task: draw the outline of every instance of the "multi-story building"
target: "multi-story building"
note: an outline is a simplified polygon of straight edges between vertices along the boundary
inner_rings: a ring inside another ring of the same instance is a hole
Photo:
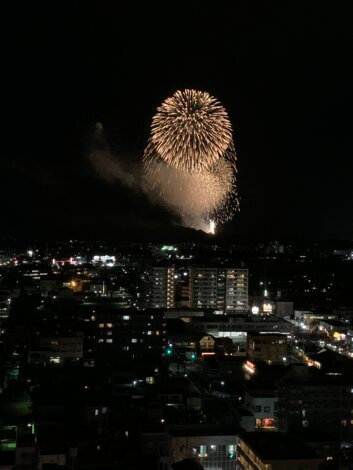
[[[145,273],[145,303],[146,307],[155,308],[175,308],[175,268],[172,266],[152,266]]]
[[[201,267],[193,266],[190,272],[190,308],[203,308],[212,309],[224,312],[240,311],[244,311],[248,309],[248,269]]]
[[[142,311],[138,311],[131,309],[109,310],[100,309],[96,308],[91,322],[93,326],[91,335],[86,335],[85,362],[87,366],[98,366],[104,364],[129,363],[133,361],[147,360],[154,357],[162,359],[163,349],[165,347],[166,333],[162,310],[157,310],[149,309]]]
[[[198,461],[205,470],[211,470],[215,469],[224,470],[234,470],[236,461],[236,435],[214,426],[197,425],[185,426],[170,426],[169,431],[170,441],[169,445],[171,456],[171,462],[176,463],[188,459],[192,459]]]
[[[277,429],[276,413],[277,411],[278,400],[273,389],[249,389],[245,391],[244,398],[244,407],[249,411],[250,411],[255,418],[255,425],[257,430],[273,431]]]
[[[314,450],[304,443],[293,436],[275,432],[266,433],[260,432],[255,432],[247,433],[245,432],[237,436],[237,464],[236,468],[240,470],[257,470],[261,469],[282,470],[290,469],[295,470],[318,470],[324,459],[319,457]]]
[[[83,356],[83,335],[82,332],[72,336],[65,336],[47,337],[41,336],[38,340],[37,347],[32,348],[29,352],[28,356],[28,360],[30,363],[43,365],[54,364],[62,364],[73,363],[78,365]]]
[[[326,372],[313,367],[309,367],[303,364],[293,364],[278,383],[278,424],[280,431],[286,432],[291,431],[300,431],[304,429],[323,430],[342,439],[351,439],[353,435],[353,381],[350,375],[347,376],[339,372]]]
[[[229,337],[236,343],[246,346],[248,332],[267,332],[272,334],[279,333],[283,333],[283,335],[289,335],[294,331],[295,327],[292,323],[281,319],[273,318],[265,321],[261,318],[254,316],[249,317],[240,315],[218,316],[220,315],[206,315],[199,316],[193,315],[192,319],[194,329],[205,332],[217,338]]]
[[[282,334],[273,333],[269,334],[260,332],[249,332],[247,336],[247,354],[248,360],[252,362],[261,361],[271,363],[283,363],[287,361],[287,336]]]

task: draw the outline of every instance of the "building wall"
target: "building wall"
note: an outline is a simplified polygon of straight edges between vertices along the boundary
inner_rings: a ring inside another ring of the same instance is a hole
[[[324,385],[285,383],[280,384],[278,391],[278,421],[280,430],[285,432],[293,430],[299,430],[303,428],[314,428],[323,429],[329,433],[341,438],[353,438],[353,417],[352,413],[353,407],[353,386],[328,384]]]
[[[190,271],[190,304],[191,308],[205,308],[219,310],[227,312],[236,311],[243,311],[248,309],[248,269],[222,268],[192,267]]]
[[[278,398],[274,396],[255,396],[251,395],[251,392],[245,392],[244,399],[244,407],[250,412],[254,415],[256,422],[256,428],[264,430],[276,430],[277,428],[276,417]]]
[[[216,468],[220,470],[235,470],[236,456],[236,435],[232,436],[193,436],[171,437],[171,459],[173,463],[189,458],[197,459],[206,470],[212,470]]]
[[[157,266],[149,268],[147,272],[146,277],[146,287],[145,285],[146,293],[145,292],[146,299],[146,306],[153,308],[175,308],[175,267]]]
[[[247,352],[248,358],[251,362],[258,361],[263,361],[273,363],[282,363],[286,361],[287,355],[287,339],[285,335],[278,335],[249,333],[247,337]]]
[[[242,439],[238,435],[237,440],[237,459],[236,468],[240,470],[280,470],[318,470],[322,460],[320,458],[307,460],[299,459],[277,460],[262,460],[260,456]]]
[[[190,292],[191,308],[208,308],[217,309],[217,269],[215,268],[192,267],[190,273]]]
[[[89,353],[90,349],[94,355],[92,358],[96,365],[100,363],[104,364],[118,362],[124,359],[135,360],[154,356],[157,357],[162,357],[163,349],[165,345],[166,325],[163,318],[163,310],[158,310],[148,309],[144,311],[136,312],[126,309],[119,311],[105,312],[100,314],[96,313],[94,324],[95,330],[91,340],[87,340],[85,360],[89,358]]]
[[[286,321],[279,321],[275,322],[271,321],[252,321],[252,322],[244,320],[233,322],[211,322],[204,320],[206,321],[194,322],[195,329],[206,332],[216,338],[221,337],[229,337],[236,343],[246,343],[248,330],[249,331],[268,332],[290,334],[295,329],[294,325]]]
[[[201,351],[214,351],[215,341],[213,337],[209,335],[206,335],[202,337],[199,342]]]

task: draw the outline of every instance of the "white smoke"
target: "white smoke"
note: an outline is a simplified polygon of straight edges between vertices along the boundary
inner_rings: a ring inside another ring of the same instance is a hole
[[[100,123],[96,123],[92,147],[88,157],[97,174],[108,183],[112,184],[118,181],[123,185],[137,192],[142,192],[154,203],[167,208],[178,216],[184,226],[208,232],[209,228],[208,216],[218,206],[225,197],[229,190],[226,185],[220,185],[217,193],[210,191],[210,185],[214,186],[215,181],[211,180],[217,177],[204,173],[192,174],[186,171],[174,169],[162,163],[153,162],[144,172],[143,163],[139,164],[120,159],[111,150],[104,134],[104,126]]]

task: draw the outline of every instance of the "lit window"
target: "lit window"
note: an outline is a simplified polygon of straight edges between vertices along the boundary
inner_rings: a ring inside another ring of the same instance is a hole
[[[50,363],[52,363],[59,364],[60,362],[60,357],[50,357]]]
[[[107,331],[107,335],[110,336],[112,335],[112,331]]]
[[[103,343],[104,341],[104,339],[99,339],[98,341],[99,343]]]
[[[97,409],[95,409],[95,416],[98,416],[99,414],[99,410]]]
[[[202,457],[206,457],[207,455],[207,446],[205,445],[201,445],[200,448],[200,452],[199,456]]]
[[[231,459],[235,459],[236,453],[236,445],[232,444],[233,445],[228,445],[228,458]]]
[[[104,326],[104,323],[99,323],[99,328],[104,328],[105,324]]]
[[[137,339],[136,338],[132,338],[131,341],[131,343],[137,343]]]
[[[152,331],[147,331],[147,335],[152,335]]]
[[[105,341],[108,343],[113,343],[113,339],[110,338]]]
[[[112,328],[113,327],[112,323],[107,323],[107,328]]]
[[[122,319],[123,317],[123,320],[130,320],[130,316],[128,315],[123,315]]]

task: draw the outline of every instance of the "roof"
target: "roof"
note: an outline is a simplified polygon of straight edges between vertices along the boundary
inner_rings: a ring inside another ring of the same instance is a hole
[[[272,332],[263,332],[249,331],[248,333],[248,337],[254,337],[258,336],[265,337],[282,337],[280,338],[287,337],[288,336],[284,333]]]
[[[244,432],[239,436],[263,461],[278,460],[299,460],[304,459],[306,460],[319,458],[312,448],[307,445],[296,437],[287,434],[274,432],[254,432],[248,433]]]
[[[333,374],[328,373],[322,369],[318,369],[313,367],[309,368],[303,364],[294,364],[287,367],[287,370],[281,381],[287,385],[295,385],[311,387],[312,386],[342,386],[353,387],[353,379],[350,375],[341,373]]]
[[[332,326],[340,327],[347,326],[344,323],[338,320],[332,319],[333,320],[329,319],[331,320],[325,320],[321,321]]]
[[[276,398],[276,394],[274,388],[246,388],[246,393],[251,396],[257,398]]]
[[[173,425],[167,428],[172,436],[178,437],[185,436],[235,436],[234,430],[229,429],[223,426],[204,424],[194,424],[190,425]]]

